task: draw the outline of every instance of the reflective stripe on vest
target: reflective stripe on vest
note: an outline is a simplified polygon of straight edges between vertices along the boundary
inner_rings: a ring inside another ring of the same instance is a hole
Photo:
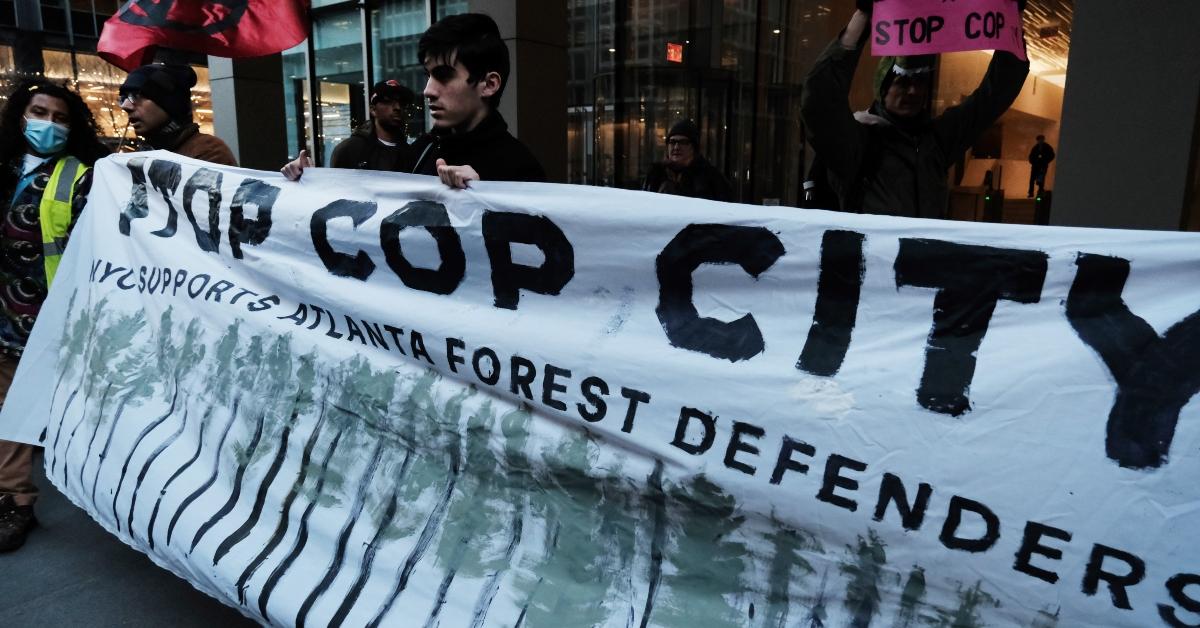
[[[66,156],[58,160],[41,199],[39,210],[43,244],[44,264],[48,286],[52,283],[66,245],[72,214],[72,198],[75,185],[89,168],[72,156]]]

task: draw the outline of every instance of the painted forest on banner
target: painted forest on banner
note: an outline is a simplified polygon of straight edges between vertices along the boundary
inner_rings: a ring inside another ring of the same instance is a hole
[[[97,179],[0,418],[0,436],[44,445],[47,477],[110,532],[248,617],[274,625],[667,626],[1189,626],[1200,618],[1197,473],[1200,469],[1193,335],[1200,299],[1191,277],[1200,259],[1195,235],[954,223],[734,205],[620,190],[539,184],[479,183],[461,192],[424,177],[315,169],[295,184],[274,173],[215,166],[161,152],[114,156],[97,164]]]

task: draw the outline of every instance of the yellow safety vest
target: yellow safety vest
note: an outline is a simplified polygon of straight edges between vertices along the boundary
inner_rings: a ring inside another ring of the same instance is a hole
[[[53,280],[65,248],[72,217],[72,200],[76,182],[87,172],[88,167],[74,157],[68,155],[59,159],[42,195],[39,210],[42,235],[45,273],[48,287]]]

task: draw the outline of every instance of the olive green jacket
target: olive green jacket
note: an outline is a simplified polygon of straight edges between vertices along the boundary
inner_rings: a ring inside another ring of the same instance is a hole
[[[877,100],[869,112],[852,113],[849,103],[850,85],[865,44],[865,36],[856,49],[846,49],[837,39],[825,49],[808,75],[802,98],[802,113],[808,136],[817,154],[825,161],[829,182],[838,195],[842,211],[927,218],[943,218],[948,204],[948,169],[1017,98],[1028,73],[1029,64],[1006,52],[996,52],[979,87],[969,96],[937,117],[904,122],[890,118]]]

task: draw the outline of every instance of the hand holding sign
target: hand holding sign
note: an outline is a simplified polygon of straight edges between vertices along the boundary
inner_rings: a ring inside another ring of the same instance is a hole
[[[1021,0],[883,0],[874,6],[872,28],[872,54],[876,56],[929,54],[971,50],[1004,50],[1012,53],[1022,60],[1026,59],[1021,17],[1024,5]]]

